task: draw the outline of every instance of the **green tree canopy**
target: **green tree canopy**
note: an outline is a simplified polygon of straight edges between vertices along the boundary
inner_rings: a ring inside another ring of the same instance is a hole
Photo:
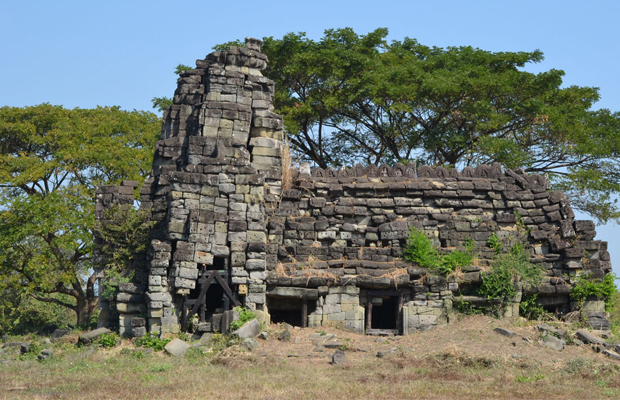
[[[264,37],[263,51],[269,58],[268,69],[263,73],[276,82],[275,109],[284,116],[286,132],[297,155],[322,167],[336,167],[362,162],[374,164],[415,161],[419,164],[460,168],[497,162],[508,168],[523,168],[526,172],[548,174],[553,188],[564,190],[577,208],[591,215],[602,223],[620,219],[620,211],[613,200],[620,191],[619,155],[620,147],[620,114],[604,109],[594,110],[593,106],[599,99],[598,88],[576,86],[562,87],[563,71],[554,69],[538,73],[526,72],[525,66],[543,61],[543,52],[491,52],[468,46],[442,48],[425,46],[410,38],[387,42],[388,29],[380,28],[363,36],[347,28],[327,31],[319,41],[308,39],[304,33],[290,33],[280,38]],[[240,43],[236,41],[215,46],[219,50]]]
[[[94,288],[96,279],[92,269],[92,257],[95,189],[96,185],[117,183],[124,179],[142,180],[150,171],[154,145],[160,131],[160,120],[153,113],[137,111],[124,111],[117,107],[99,107],[95,109],[66,109],[60,106],[42,105],[20,108],[0,107],[0,292],[7,288],[32,296],[41,301],[60,304],[76,311],[79,325],[89,321],[97,305]],[[63,301],[52,292],[75,297],[75,304]]]

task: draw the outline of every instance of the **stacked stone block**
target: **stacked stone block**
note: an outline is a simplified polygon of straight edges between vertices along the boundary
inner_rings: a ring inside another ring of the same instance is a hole
[[[499,165],[468,167],[461,171],[411,165],[358,166],[338,170],[301,168],[293,171],[293,187],[283,191],[281,156],[283,133],[282,119],[273,109],[274,83],[261,75],[267,63],[257,39],[246,39],[246,47],[213,53],[196,62],[196,69],[181,72],[172,105],[165,111],[160,142],[156,143],[152,175],[141,188],[141,207],[149,209],[156,224],[152,231],[147,267],[141,280],[123,287],[109,313],[120,313],[121,329],[146,328],[156,333],[178,332],[181,300],[195,289],[199,272],[203,267],[230,270],[229,282],[235,292],[244,287],[240,297],[245,307],[268,312],[269,301],[303,301],[311,304],[307,322],[311,327],[332,326],[363,332],[369,291],[388,290],[402,294],[402,332],[429,329],[450,321],[453,305],[459,298],[476,304],[487,300],[462,295],[470,285],[477,285],[496,253],[486,243],[494,233],[505,243],[504,252],[515,242],[526,243],[532,262],[544,267],[544,281],[534,290],[543,305],[566,312],[571,310],[569,291],[576,276],[586,274],[601,278],[612,271],[606,242],[596,240],[592,221],[576,221],[568,200],[562,192],[550,192],[545,176],[524,174],[522,170],[503,170]],[[480,263],[464,268],[458,278],[442,279],[402,259],[403,249],[411,228],[423,230],[444,253],[463,248],[465,241],[473,241]],[[97,199],[98,214],[112,203],[125,200],[136,185],[117,188],[100,188]],[[523,291],[504,309],[505,317],[516,314]],[[600,307],[591,303],[588,317],[594,323],[602,321]],[[370,300],[379,307],[381,298]],[[146,322],[138,316],[147,312]]]

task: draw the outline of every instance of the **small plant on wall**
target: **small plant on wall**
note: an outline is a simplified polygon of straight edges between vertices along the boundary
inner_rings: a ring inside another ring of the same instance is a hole
[[[492,264],[490,273],[482,274],[482,284],[478,290],[478,294],[489,299],[499,300],[503,302],[507,301],[513,298],[517,295],[517,290],[514,285],[519,281],[523,283],[524,287],[533,287],[539,284],[541,280],[541,268],[536,265],[529,262],[529,254],[522,244],[516,244],[507,254],[498,255]]]
[[[613,309],[613,302],[617,289],[615,285],[615,274],[607,274],[602,280],[593,278],[589,275],[578,277],[577,280],[571,290],[570,296],[572,300],[578,303],[578,307],[581,308],[585,300],[589,297],[600,299],[604,299],[606,311],[610,313]]]
[[[440,253],[434,246],[432,242],[423,231],[412,228],[403,251],[403,256],[405,260],[418,264],[422,267],[445,276],[452,274],[462,267],[473,264],[474,258],[473,251],[474,241],[468,241],[464,244],[465,248],[465,252],[457,250],[447,254]]]

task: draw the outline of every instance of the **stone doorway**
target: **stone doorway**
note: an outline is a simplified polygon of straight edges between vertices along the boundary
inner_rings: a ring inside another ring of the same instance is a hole
[[[366,319],[366,334],[375,335],[401,334],[402,330],[402,302],[403,296],[401,291],[367,291]]]
[[[271,320],[274,323],[279,323],[283,322],[295,326],[305,328],[308,324],[308,314],[313,312],[316,308],[316,302],[305,299],[292,299],[268,298],[268,308]]]

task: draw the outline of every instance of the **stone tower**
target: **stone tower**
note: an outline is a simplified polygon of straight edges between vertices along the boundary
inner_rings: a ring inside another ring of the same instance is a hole
[[[280,154],[283,135],[283,118],[273,112],[274,83],[260,73],[267,67],[267,57],[260,52],[262,41],[246,37],[246,48],[232,47],[227,51],[215,52],[196,62],[196,69],[181,72],[172,105],[165,110],[160,143],[156,145],[152,175],[142,191],[142,206],[152,209],[152,218],[158,223],[152,235],[146,302],[150,332],[177,332],[179,328],[179,314],[182,298],[195,288],[200,269],[228,270],[228,283],[236,287],[243,284],[248,293],[241,301],[248,308],[262,310],[265,304],[266,234],[265,203],[275,200],[281,189]]]

